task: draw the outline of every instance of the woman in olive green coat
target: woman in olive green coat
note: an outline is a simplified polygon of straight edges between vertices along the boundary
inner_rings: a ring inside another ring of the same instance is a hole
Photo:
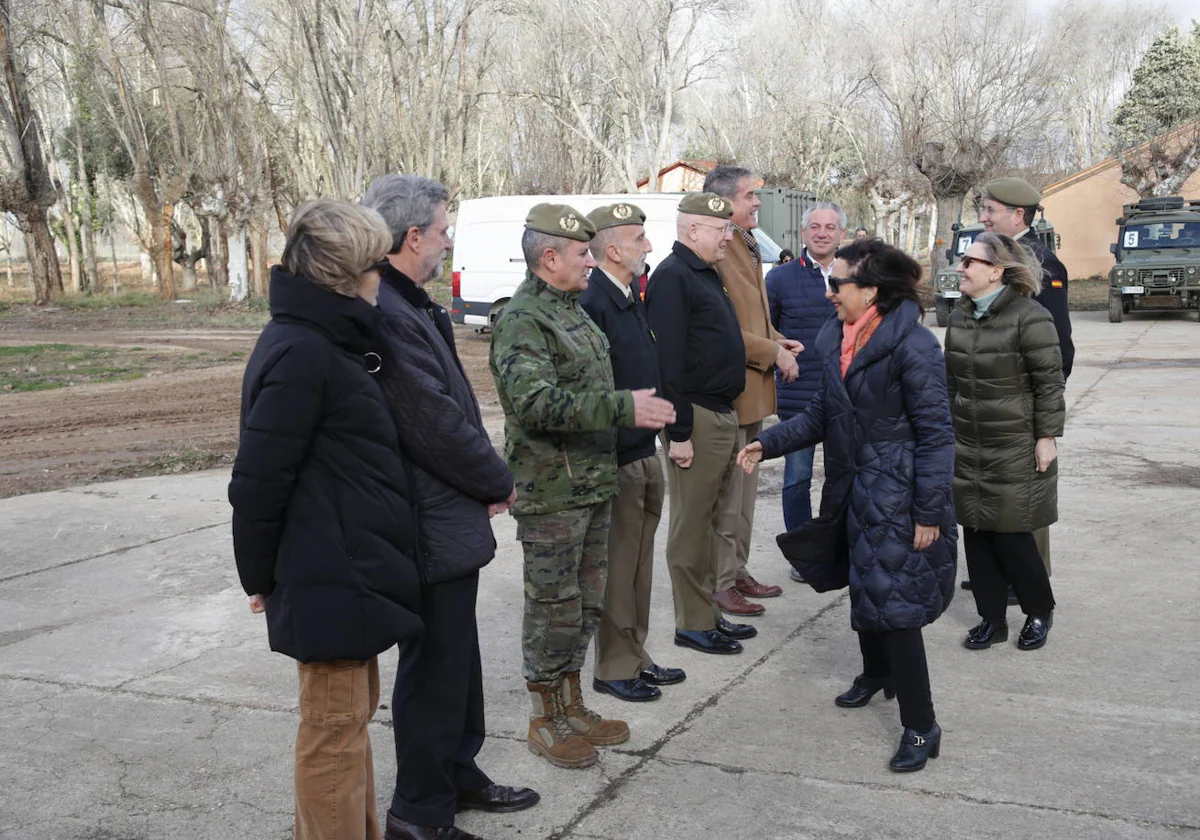
[[[963,296],[953,311],[945,342],[947,379],[956,438],[954,493],[958,519],[963,528],[967,564],[981,623],[970,630],[964,643],[968,649],[985,649],[1007,639],[1007,586],[1014,587],[1026,619],[1016,646],[1028,651],[1044,646],[1052,621],[1053,593],[1032,532],[1057,520],[1057,471],[1055,438],[1062,434],[1065,417],[1064,382],[1058,339],[1052,315],[1030,297],[1040,288],[1040,265],[1028,251],[1007,236],[988,232],[977,238],[964,254],[958,270]]]

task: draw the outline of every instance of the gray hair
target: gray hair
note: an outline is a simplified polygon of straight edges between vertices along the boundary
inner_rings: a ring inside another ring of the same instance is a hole
[[[437,206],[449,202],[449,191],[444,185],[423,176],[407,174],[387,174],[375,179],[366,191],[362,204],[377,211],[383,218],[391,231],[392,243],[390,253],[394,254],[400,251],[409,230],[414,227],[423,232],[433,223]]]
[[[522,236],[521,244],[524,257],[527,267],[530,271],[535,271],[541,266],[542,256],[546,249],[551,249],[560,254],[569,240],[567,238],[550,235],[526,228]]]
[[[837,214],[839,222],[839,228],[845,230],[848,225],[848,219],[847,215],[841,206],[835,202],[827,201],[815,204],[807,208],[802,215],[802,228],[807,228],[814,212],[822,210],[832,210]]]
[[[590,242],[589,248],[593,258],[599,262],[603,260],[607,245],[617,241],[619,225],[602,229],[596,233]]]
[[[727,165],[719,165],[709,172],[705,179],[703,186],[703,191],[713,193],[732,200],[736,195],[739,183],[742,179],[755,177],[751,170],[742,167]]]

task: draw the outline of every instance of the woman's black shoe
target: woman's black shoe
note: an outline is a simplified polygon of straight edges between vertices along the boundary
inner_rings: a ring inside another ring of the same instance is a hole
[[[1006,641],[1008,637],[1008,625],[1004,623],[993,623],[985,620],[969,631],[963,644],[966,648],[974,650],[981,650],[989,648],[992,644]]]
[[[1052,625],[1052,614],[1044,617],[1028,616],[1017,641],[1018,650],[1035,650],[1044,646],[1048,637],[1048,633]]]
[[[925,733],[918,733],[914,729],[906,728],[902,736],[898,750],[889,763],[889,769],[895,772],[914,772],[924,768],[928,758],[937,758],[940,753],[940,740],[942,732],[939,725],[935,723],[931,729]]]
[[[866,706],[874,694],[883,689],[885,698],[890,699],[894,698],[895,692],[889,678],[870,678],[860,674],[854,680],[849,690],[835,698],[835,704],[840,707],[847,708],[857,708]]]

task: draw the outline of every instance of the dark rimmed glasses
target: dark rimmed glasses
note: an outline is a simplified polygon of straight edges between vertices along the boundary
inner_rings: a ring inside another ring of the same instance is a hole
[[[972,264],[977,263],[995,267],[995,263],[991,261],[981,258],[964,255],[960,258],[961,267],[965,270],[970,268]]]

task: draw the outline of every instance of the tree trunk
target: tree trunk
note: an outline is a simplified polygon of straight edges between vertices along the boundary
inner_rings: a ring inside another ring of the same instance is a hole
[[[80,236],[84,259],[84,283],[86,292],[100,291],[100,283],[96,249],[95,234],[92,221],[93,215],[93,204],[90,185],[85,160],[81,123],[78,117],[74,120],[78,181],[80,192]]]
[[[936,197],[936,225],[934,229],[933,246],[930,253],[931,273],[935,274],[948,264],[945,255],[945,250],[954,237],[951,228],[952,222],[960,217],[961,212],[966,192],[954,195],[944,195]]]
[[[176,289],[174,277],[173,247],[171,233],[171,224],[175,207],[169,203],[163,203],[162,214],[155,231],[154,241],[157,245],[154,258],[159,276],[159,297],[164,300],[173,300],[176,296]]]
[[[66,205],[63,218],[65,237],[67,241],[68,257],[72,291],[77,294],[82,291],[82,284],[81,261],[75,227],[70,207]]]
[[[207,223],[209,227],[210,243],[205,256],[206,266],[210,285],[213,289],[229,285],[228,260],[225,234],[222,223],[216,216],[207,218]]]
[[[50,302],[56,277],[61,285],[61,274],[52,236],[50,232],[45,208],[37,208],[36,211],[23,215],[22,223],[31,283],[34,293],[34,301],[36,305],[45,305]]]
[[[227,241],[228,263],[229,269],[228,280],[230,292],[230,300],[240,302],[246,300],[249,292],[248,282],[247,249],[247,234],[245,221],[235,220]]]
[[[119,273],[119,264],[117,258],[115,244],[115,234],[110,232],[109,240],[110,248],[110,254],[113,270],[111,289],[114,295],[118,293],[119,285],[118,279]]]
[[[266,298],[268,294],[268,265],[269,259],[267,255],[268,241],[266,226],[261,223],[256,223],[250,227],[251,235],[250,244],[253,263],[253,292],[256,297]]]

